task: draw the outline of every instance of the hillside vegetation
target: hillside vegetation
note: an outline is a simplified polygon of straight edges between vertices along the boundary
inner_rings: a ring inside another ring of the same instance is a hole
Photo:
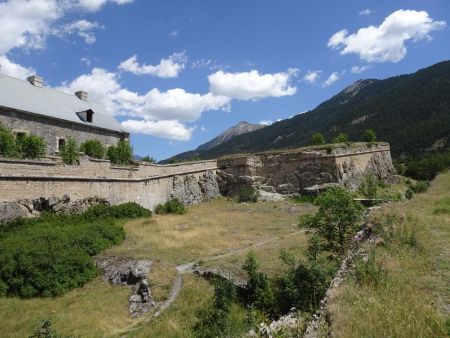
[[[448,136],[450,132],[450,61],[445,61],[411,74],[393,77],[383,80],[370,79],[358,81],[313,110],[279,122],[259,130],[237,136],[210,149],[197,151],[197,155],[203,159],[219,157],[226,154],[298,147],[311,144],[312,135],[317,132],[323,134],[328,142],[340,133],[347,133],[351,142],[361,140],[364,130],[371,128],[375,130],[379,140],[390,142],[393,157],[398,159],[401,155],[416,156],[431,148],[448,148]]]

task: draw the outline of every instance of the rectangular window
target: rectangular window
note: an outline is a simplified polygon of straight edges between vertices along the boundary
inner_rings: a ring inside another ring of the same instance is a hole
[[[86,121],[92,123],[93,121],[93,111],[89,110],[87,111],[86,112]]]
[[[59,151],[65,146],[66,142],[67,141],[63,138],[59,138],[58,141],[58,147],[57,151]]]

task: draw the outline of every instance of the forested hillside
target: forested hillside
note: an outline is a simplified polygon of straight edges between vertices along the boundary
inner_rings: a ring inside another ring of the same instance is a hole
[[[311,135],[316,132],[322,133],[328,142],[340,132],[347,133],[351,141],[361,140],[361,136],[364,130],[372,128],[376,131],[378,139],[391,143],[392,153],[395,159],[402,155],[416,156],[430,149],[448,147],[448,135],[450,135],[450,61],[445,61],[408,75],[397,76],[383,80],[360,80],[309,112],[276,123],[263,129],[237,136],[217,146],[197,153],[202,158],[212,158],[231,153],[250,152],[303,146],[311,143]]]

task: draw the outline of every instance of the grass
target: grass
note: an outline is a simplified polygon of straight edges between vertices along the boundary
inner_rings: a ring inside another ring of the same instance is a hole
[[[442,211],[448,204],[448,192],[450,188],[450,173],[438,176],[433,182],[428,192],[418,195],[410,201],[401,204],[387,207],[373,216],[373,223],[380,225],[385,239],[385,245],[375,247],[376,263],[384,277],[382,283],[362,282],[350,278],[335,293],[329,309],[331,314],[332,332],[337,337],[445,337],[449,336],[450,302],[450,252],[449,248],[450,238],[450,214]]]
[[[289,202],[240,204],[224,199],[219,199],[203,204],[190,207],[185,215],[155,215],[150,219],[146,218],[131,220],[124,224],[126,238],[120,245],[108,249],[105,254],[148,259],[154,261],[149,276],[151,291],[157,301],[164,301],[168,296],[176,273],[175,269],[177,265],[197,260],[201,261],[224,254],[230,254],[234,251],[266,241],[270,241],[263,245],[252,248],[268,273],[275,274],[284,268],[278,258],[280,249],[290,249],[301,256],[306,235],[302,233],[286,236],[297,231],[297,220],[301,214],[312,211],[314,207],[307,205],[303,206]],[[26,337],[32,334],[44,319],[51,320],[52,326],[59,334],[86,337],[121,337],[128,332],[130,337],[189,337],[195,321],[195,310],[212,296],[212,287],[202,279],[188,274],[183,276],[184,283],[179,296],[173,305],[159,317],[145,324],[145,317],[133,321],[128,315],[128,303],[129,289],[125,287],[114,287],[102,281],[98,278],[60,297],[52,298],[36,298],[25,300],[15,297],[0,297],[0,322],[3,328],[0,336],[13,337]],[[234,256],[227,256],[210,261],[222,266],[239,269],[248,250],[242,250]],[[240,318],[245,315],[243,309],[234,306],[232,315]]]

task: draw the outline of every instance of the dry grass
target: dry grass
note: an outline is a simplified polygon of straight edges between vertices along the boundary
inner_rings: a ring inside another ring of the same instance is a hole
[[[149,276],[152,292],[157,300],[164,300],[169,294],[175,274],[176,265],[232,252],[257,243],[284,236],[297,231],[297,220],[301,214],[312,210],[312,206],[300,206],[289,202],[269,203],[239,204],[223,199],[219,199],[204,204],[190,207],[188,213],[183,215],[156,215],[151,219],[134,220],[125,224],[126,240],[119,246],[109,249],[107,254],[150,259],[154,262]],[[102,337],[115,336],[119,337],[144,320],[131,320],[128,315],[128,301],[129,289],[125,287],[113,287],[97,279],[82,287],[72,291],[61,297],[24,300],[17,298],[0,298],[0,322],[2,326],[0,337],[26,337],[33,333],[43,319],[51,319],[53,328],[59,333],[65,335],[88,337]],[[170,309],[154,321],[141,326],[130,332],[131,336],[144,337],[187,337],[195,319],[194,310],[211,296],[212,288],[201,279],[185,274],[183,287],[178,299]],[[254,249],[267,272],[275,273],[283,268],[278,259],[280,249],[290,249],[300,256],[305,237],[302,233],[280,239]],[[234,257],[230,256],[214,261],[230,268],[239,269],[247,251],[242,251]]]
[[[436,215],[434,211],[439,202],[447,198],[450,190],[450,173],[438,176],[428,192],[417,196],[411,201],[390,207],[375,216],[377,221],[386,228],[392,228],[392,235],[386,245],[375,249],[386,275],[386,282],[378,286],[359,284],[350,279],[338,290],[330,307],[333,334],[338,337],[446,337],[449,333],[445,323],[449,324],[450,314],[450,252],[449,248],[450,238],[450,215],[444,213]]]

